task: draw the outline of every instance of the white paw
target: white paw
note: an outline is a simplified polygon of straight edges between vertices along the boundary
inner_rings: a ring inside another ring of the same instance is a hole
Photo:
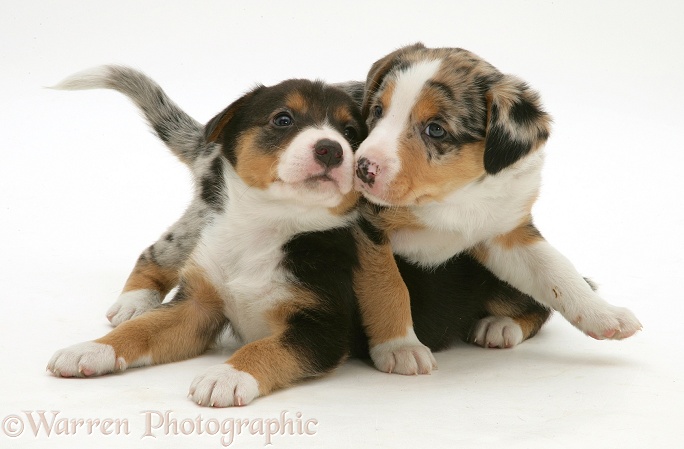
[[[609,305],[604,307],[582,311],[572,322],[575,326],[586,334],[598,340],[609,339],[617,340],[627,338],[633,335],[637,332],[642,329],[642,325],[633,313],[629,309]]]
[[[159,306],[162,301],[161,295],[158,291],[147,289],[141,289],[122,293],[111,307],[107,310],[107,317],[111,323],[115,326],[140,315]]]
[[[57,376],[66,377],[84,377],[97,376],[125,369],[126,364],[122,357],[118,361],[115,352],[112,346],[100,343],[90,341],[71,346],[58,351],[54,354],[47,365],[47,369]]]
[[[522,342],[523,340],[523,332],[519,324],[509,317],[501,316],[489,316],[480,320],[476,325],[472,335],[473,343],[483,347],[496,348],[510,348]]]
[[[405,337],[392,340],[376,345],[370,349],[370,355],[377,369],[384,372],[401,374],[406,375],[430,374],[433,369],[437,369],[437,363],[430,349],[420,342],[411,327],[409,334]]]
[[[204,374],[197,376],[192,382],[189,393],[189,397],[199,405],[205,406],[216,407],[241,406],[249,404],[252,400],[259,396],[259,389],[257,380],[249,373],[237,370],[228,364],[222,364],[213,366],[206,370]]]

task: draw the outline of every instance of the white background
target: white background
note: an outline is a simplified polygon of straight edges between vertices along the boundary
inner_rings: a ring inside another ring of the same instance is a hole
[[[683,5],[680,1],[466,2],[308,2],[34,1],[2,2],[0,9],[0,262],[0,420],[0,447],[142,447],[186,448],[199,441],[207,447],[221,447],[219,435],[174,435],[160,430],[145,439],[144,410],[171,411],[176,419],[270,419],[287,410],[289,418],[316,419],[315,435],[276,435],[273,447],[346,447],[681,448],[681,409],[684,397],[682,256],[684,223],[682,167],[684,106]],[[269,84],[291,77],[321,78],[332,82],[364,78],[371,63],[396,47],[420,40],[431,46],[459,46],[475,52],[505,72],[517,74],[539,91],[556,125],[549,141],[542,193],[534,211],[538,228],[584,273],[600,282],[605,299],[632,309],[643,322],[644,331],[623,342],[598,342],[582,335],[557,315],[536,338],[512,350],[488,350],[462,345],[436,355],[440,369],[431,376],[405,377],[380,373],[360,361],[350,361],[331,375],[260,399],[243,409],[202,409],[185,398],[189,383],[204,367],[224,360],[231,350],[218,351],[190,361],[87,380],[61,380],[45,374],[44,366],[55,349],[103,335],[110,328],[103,314],[116,297],[140,251],[178,217],[190,199],[191,184],[187,172],[149,132],[132,105],[119,94],[107,91],[65,92],[43,89],[76,71],[106,62],[132,65],[151,75],[192,115],[203,123],[257,82]],[[129,434],[105,435],[80,429],[76,435],[34,435],[24,411],[59,411],[58,418],[128,420]],[[264,435],[237,434],[232,447],[264,447]],[[12,414],[19,414],[26,428],[21,436],[9,438]]]

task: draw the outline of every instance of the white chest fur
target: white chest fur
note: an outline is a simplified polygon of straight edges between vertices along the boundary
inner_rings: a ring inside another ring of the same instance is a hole
[[[268,336],[271,332],[268,321],[268,312],[280,302],[288,299],[290,291],[286,271],[281,264],[283,256],[282,247],[291,236],[277,227],[255,223],[251,225],[245,221],[232,219],[229,212],[218,217],[205,231],[193,257],[196,263],[203,268],[221,296],[224,303],[224,312],[237,335],[246,343]]]
[[[497,174],[469,184],[454,192],[442,201],[414,207],[410,209],[426,228],[418,230],[402,229],[392,234],[391,239],[394,252],[412,262],[428,267],[439,265],[455,255],[485,240],[508,232],[517,227],[528,213],[531,205],[538,193],[540,182],[540,173],[543,162],[543,154],[540,150]]]
[[[271,190],[251,189],[239,180],[231,170],[225,177],[228,192],[225,210],[203,232],[201,239],[193,254],[193,262],[204,269],[210,281],[218,291],[224,303],[224,313],[238,336],[246,343],[266,337],[272,333],[268,313],[282,302],[291,299],[293,277],[283,265],[284,254],[283,249],[287,242],[300,233],[318,231],[347,225],[356,215],[338,216],[330,214],[327,208],[306,203],[277,199]]]

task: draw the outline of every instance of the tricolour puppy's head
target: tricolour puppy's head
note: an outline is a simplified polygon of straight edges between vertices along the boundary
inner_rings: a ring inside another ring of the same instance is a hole
[[[246,186],[263,191],[267,198],[305,203],[333,208],[349,203],[354,196],[353,185],[354,152],[368,132],[359,110],[351,98],[342,91],[323,83],[304,80],[289,80],[272,87],[259,86],[236,101],[211,120],[205,128],[206,141],[222,143],[223,154]]]
[[[438,201],[457,189],[484,176],[494,176],[544,144],[550,133],[550,117],[542,110],[537,94],[519,79],[502,73],[472,53],[459,49],[427,49],[421,43],[395,51],[373,65],[367,78],[362,110],[371,133],[356,152],[356,188],[372,201],[384,205],[412,205]]]

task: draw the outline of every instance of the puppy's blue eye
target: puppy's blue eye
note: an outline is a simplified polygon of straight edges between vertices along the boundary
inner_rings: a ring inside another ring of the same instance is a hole
[[[287,127],[291,126],[294,122],[294,120],[290,114],[285,112],[283,112],[274,117],[272,121],[275,126],[280,127]]]
[[[377,119],[381,118],[383,114],[383,110],[382,106],[376,105],[373,109],[373,116]]]
[[[424,133],[430,137],[436,139],[440,139],[445,137],[447,133],[445,129],[437,123],[431,122],[425,127]]]

